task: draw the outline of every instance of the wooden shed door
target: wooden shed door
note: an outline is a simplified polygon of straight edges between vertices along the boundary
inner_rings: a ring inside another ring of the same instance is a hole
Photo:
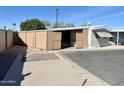
[[[81,31],[77,32],[76,33],[76,48],[83,48],[83,32]]]
[[[53,35],[53,48],[51,49],[61,49],[61,32],[54,32]]]

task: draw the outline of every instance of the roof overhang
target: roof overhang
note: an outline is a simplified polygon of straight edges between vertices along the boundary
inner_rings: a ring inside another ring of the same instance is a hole
[[[71,27],[59,28],[47,29],[50,31],[61,31],[74,30],[81,30],[85,28],[88,28],[88,26],[83,27],[85,26],[81,27]]]
[[[48,31],[61,31],[74,30],[82,30],[86,28],[89,28],[93,30],[102,29],[104,29],[102,28],[109,30],[107,31],[111,31],[109,29],[102,25],[98,25],[96,26],[87,26],[75,27],[71,27],[59,28],[48,29]]]

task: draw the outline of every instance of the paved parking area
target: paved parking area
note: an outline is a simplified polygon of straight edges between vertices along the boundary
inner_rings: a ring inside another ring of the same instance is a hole
[[[97,51],[76,51],[60,52],[59,54],[64,56],[68,58],[80,66],[93,74],[97,76],[111,85],[124,85],[124,50],[97,50],[99,51],[95,50]]]

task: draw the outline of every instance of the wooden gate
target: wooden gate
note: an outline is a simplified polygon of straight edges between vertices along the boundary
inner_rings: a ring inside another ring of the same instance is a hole
[[[61,49],[61,32],[54,32],[53,37],[52,49]]]
[[[76,34],[76,48],[83,48],[83,31],[77,31]]]

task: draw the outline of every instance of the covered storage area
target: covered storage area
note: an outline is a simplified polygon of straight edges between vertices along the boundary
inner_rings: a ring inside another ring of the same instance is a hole
[[[62,50],[63,48],[72,47],[73,45],[71,43],[71,33],[73,32],[69,31],[62,31],[61,34],[62,32],[61,41],[61,46]],[[75,36],[75,35],[74,34],[74,36]],[[75,42],[75,41],[74,40],[74,42]]]
[[[77,49],[80,48],[87,48],[88,46],[88,29],[84,30],[86,29],[81,28],[77,28],[73,27],[74,28],[67,28],[57,29],[53,29],[53,32],[60,32],[61,34],[61,49],[72,47],[77,48]]]

